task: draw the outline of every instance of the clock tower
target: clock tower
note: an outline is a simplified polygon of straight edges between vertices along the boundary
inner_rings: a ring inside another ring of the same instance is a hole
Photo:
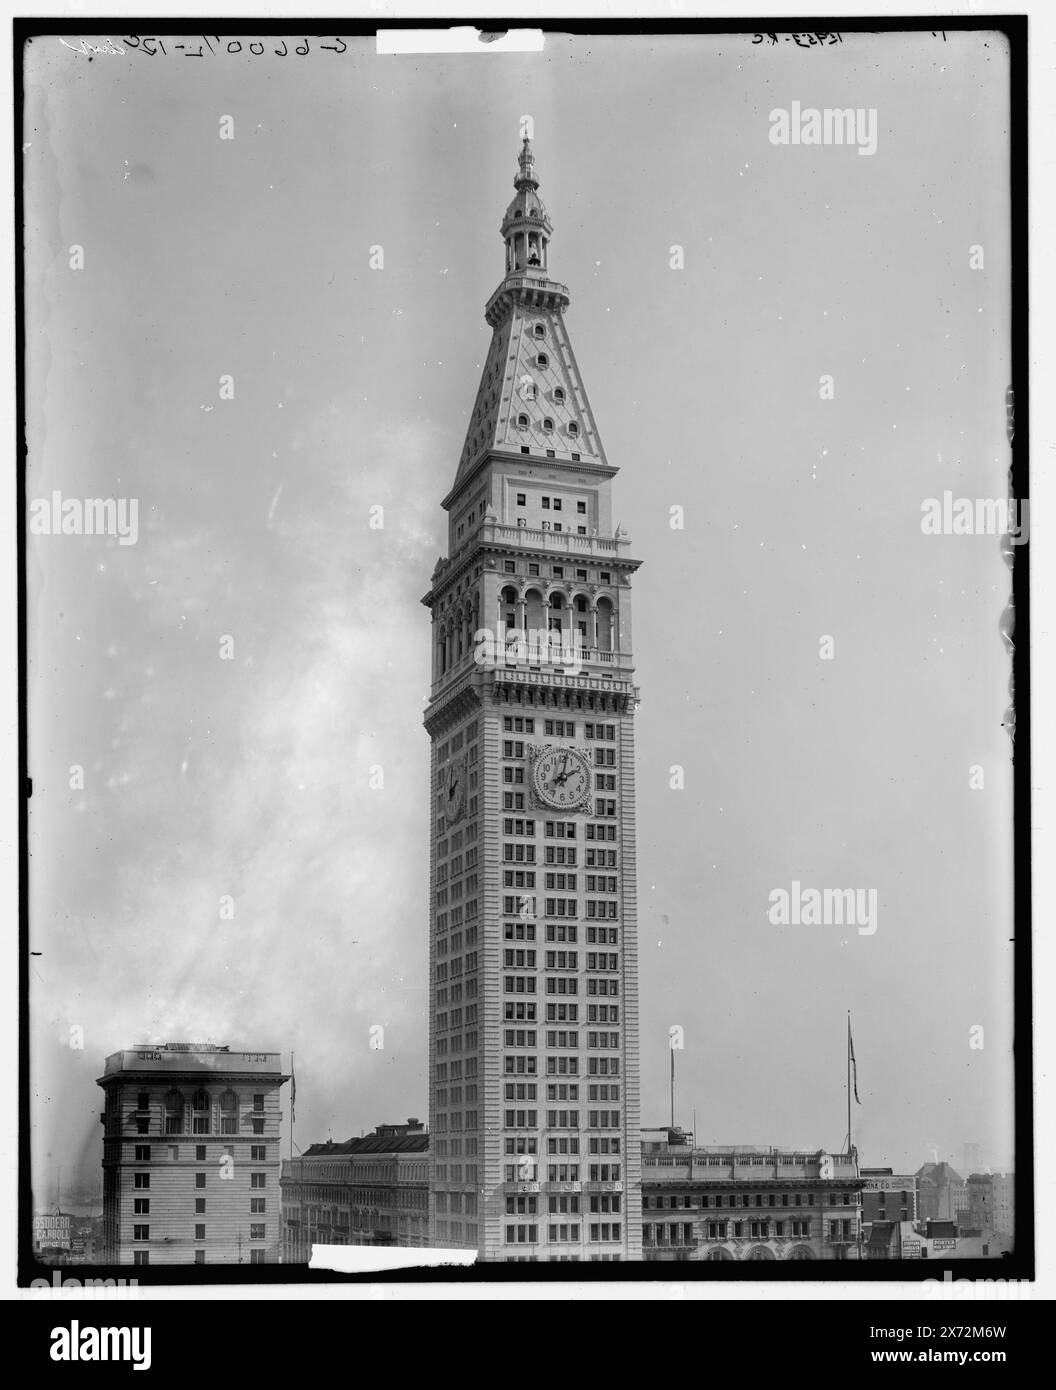
[[[569,290],[550,276],[551,222],[540,196],[532,144],[523,140],[513,199],[502,221],[506,273],[484,309],[492,337],[453,485],[441,504],[448,513],[448,556],[438,561],[424,602],[432,616],[432,689],[424,724],[431,739],[430,970],[430,1243],[477,1248],[483,1260],[591,1261],[641,1259],[634,718],[637,704],[631,633],[631,582],[637,567],[624,531],[613,523],[611,466],[604,451],[566,327]]]

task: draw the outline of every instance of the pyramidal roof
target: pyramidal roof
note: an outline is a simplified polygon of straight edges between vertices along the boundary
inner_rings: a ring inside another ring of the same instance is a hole
[[[502,231],[507,247],[507,274],[487,304],[486,315],[493,334],[457,470],[455,488],[472,473],[481,458],[495,450],[572,460],[608,466],[563,318],[569,299],[567,287],[549,278],[548,261],[551,224],[538,195],[530,140],[524,139],[515,186],[517,193],[503,220]]]

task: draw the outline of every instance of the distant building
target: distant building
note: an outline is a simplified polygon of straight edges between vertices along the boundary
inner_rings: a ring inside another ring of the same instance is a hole
[[[924,1164],[916,1173],[918,1201],[918,1220],[957,1220],[960,1213],[966,1212],[968,1204],[968,1191],[964,1179],[946,1162]]]
[[[915,1174],[896,1174],[892,1168],[862,1168],[860,1172],[865,1184],[862,1190],[862,1216],[863,1230],[868,1237],[869,1229],[874,1222],[913,1222],[918,1218],[917,1199],[917,1179]]]
[[[282,1262],[308,1264],[314,1245],[371,1245],[426,1246],[428,1242],[428,1191],[429,1135],[416,1118],[403,1125],[379,1125],[372,1135],[339,1143],[313,1144],[302,1156],[282,1163]],[[465,1214],[472,1215],[468,1203],[477,1203],[474,1194],[465,1195]]]
[[[172,1043],[163,1045],[143,1044],[108,1056],[99,1084],[104,1092],[102,1261],[115,1264],[191,1264],[278,1263],[280,1249],[279,1170],[280,1088],[290,1078],[283,1071],[279,1052],[239,1052],[216,1044]]]
[[[968,1201],[965,1215],[967,1226],[974,1229],[990,1229],[1001,1235],[1012,1237],[1015,1229],[1014,1174],[990,1174],[972,1173],[966,1183]]]
[[[72,1216],[66,1213],[57,1212],[34,1215],[32,1225],[32,1242],[35,1256],[46,1264],[59,1264],[69,1262],[72,1245]]]
[[[859,1257],[861,1179],[855,1156],[738,1146],[695,1147],[688,1136],[676,1129],[642,1132],[642,1229],[644,1260],[833,1260]],[[590,1219],[595,1219],[592,1194]]]

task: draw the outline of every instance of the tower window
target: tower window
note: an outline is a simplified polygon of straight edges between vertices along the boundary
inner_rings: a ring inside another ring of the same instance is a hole
[[[516,504],[522,507],[526,505],[526,494],[522,493],[518,493],[516,496]]]
[[[517,418],[517,427],[520,429],[527,429],[529,426],[529,417],[525,414],[520,414]]]
[[[567,428],[569,435],[574,436],[578,435],[579,431],[579,425],[573,421],[568,424]]]
[[[552,432],[554,427],[554,421],[548,417],[543,420],[543,430],[548,433]]]
[[[545,337],[545,328],[543,324],[537,322],[533,327],[533,332],[535,337],[540,339]]]
[[[522,454],[529,454],[530,450],[528,446],[521,445],[521,450]]]
[[[580,461],[581,455],[577,452],[572,452],[571,457],[573,461]]]
[[[166,1093],[165,1100],[165,1133],[170,1134],[183,1134],[184,1098],[177,1090],[173,1089]]]
[[[549,360],[547,354],[543,353],[539,353],[536,359],[536,365],[540,368],[547,368],[549,364]]]
[[[563,388],[557,386],[553,393],[553,398],[556,403],[564,403],[565,399],[565,392]]]

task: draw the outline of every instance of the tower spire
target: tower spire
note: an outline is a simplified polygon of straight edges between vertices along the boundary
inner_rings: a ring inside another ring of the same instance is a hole
[[[525,134],[518,160],[519,166],[519,172],[517,177],[514,181],[515,188],[519,191],[528,186],[534,189],[538,189],[538,179],[535,174],[534,167],[534,153],[530,137]]]
[[[506,276],[527,274],[542,279],[547,279],[549,244],[552,228],[545,206],[538,195],[539,182],[535,168],[535,157],[532,141],[527,133],[523,138],[518,160],[518,173],[514,180],[515,197],[508,207],[500,229],[506,244]]]

